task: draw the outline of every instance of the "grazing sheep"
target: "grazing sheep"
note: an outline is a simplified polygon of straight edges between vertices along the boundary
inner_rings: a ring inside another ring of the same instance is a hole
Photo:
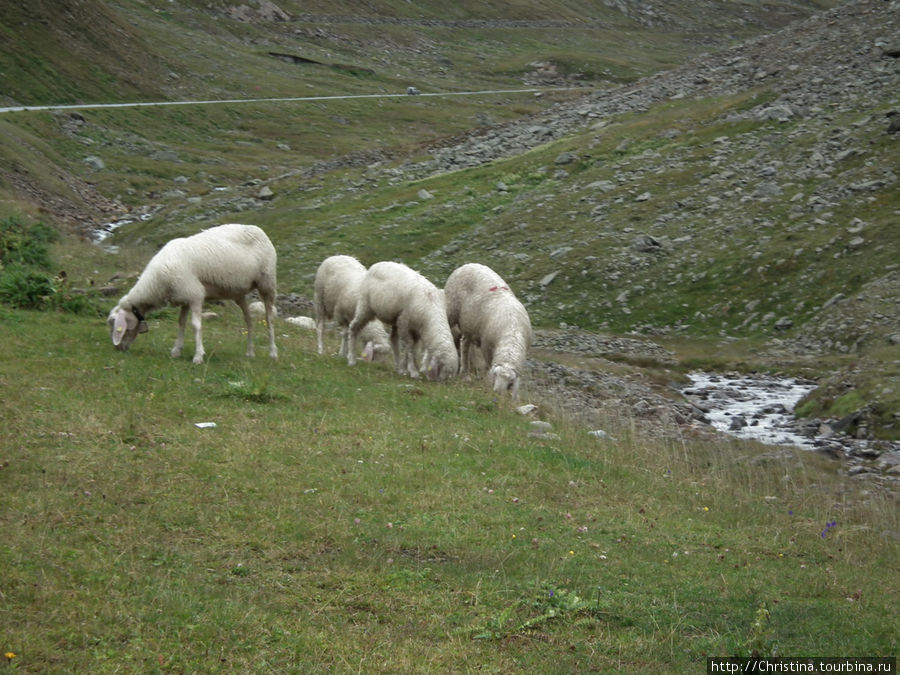
[[[171,240],[151,259],[135,284],[110,312],[108,322],[113,345],[120,350],[127,350],[138,334],[148,331],[145,316],[150,312],[168,305],[180,306],[179,330],[171,355],[177,358],[182,352],[187,314],[190,309],[195,338],[194,364],[202,363],[205,353],[202,342],[202,310],[204,301],[210,299],[231,299],[242,309],[248,336],[247,356],[253,357],[252,321],[246,295],[256,288],[264,303],[269,336],[269,352],[272,359],[277,358],[273,323],[276,288],[276,250],[261,228],[251,225],[227,224],[207,229],[190,237]]]
[[[391,327],[391,344],[397,371],[415,377],[419,375],[415,362],[416,348],[420,341],[429,354],[426,375],[431,379],[446,379],[458,371],[458,357],[447,319],[442,293],[422,275],[403,264],[394,262],[379,262],[370,267],[360,285],[359,299],[354,317],[350,324],[350,343],[354,346],[362,327],[375,317]],[[348,351],[348,364],[352,366],[355,362],[354,349]]]
[[[326,321],[332,320],[336,322],[341,338],[339,353],[340,357],[346,357],[349,344],[349,325],[354,317],[359,296],[359,288],[367,269],[356,258],[345,255],[335,255],[324,260],[317,269],[314,284],[314,304],[316,317],[317,347],[319,355],[324,353],[324,334]],[[363,353],[366,360],[374,360],[376,356],[387,351],[389,339],[383,325],[376,320],[364,326],[361,332],[365,345]]]
[[[363,347],[361,354],[366,361],[378,362],[386,360],[392,351],[391,346],[390,337],[383,323],[378,320],[370,322],[363,327],[359,334]],[[348,329],[348,343],[349,341],[349,327]]]
[[[473,370],[470,349],[479,346],[487,366],[492,389],[498,392],[509,391],[513,399],[517,398],[526,352],[533,336],[528,312],[502,278],[489,267],[476,263],[468,263],[456,269],[447,280],[445,290],[448,323],[460,332],[461,371]]]
[[[430,360],[430,355],[428,349],[423,347],[419,359],[420,366],[419,367],[420,370],[427,370],[427,366]],[[451,332],[458,354],[459,352],[460,334],[456,327],[451,326]],[[445,293],[444,289],[437,289],[440,297],[440,301],[446,308],[445,297]]]

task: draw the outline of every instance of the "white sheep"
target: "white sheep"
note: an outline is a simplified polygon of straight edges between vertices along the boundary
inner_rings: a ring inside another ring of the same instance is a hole
[[[456,269],[447,280],[444,288],[448,320],[450,327],[459,331],[460,341],[461,371],[474,370],[471,355],[471,348],[479,346],[488,368],[488,376],[493,390],[498,392],[509,391],[513,399],[517,399],[526,353],[532,338],[532,329],[528,312],[503,279],[489,267],[476,263],[467,263]]]
[[[430,361],[430,355],[427,348],[424,348],[420,342],[421,350],[421,355],[419,356],[420,370],[427,370],[428,364]],[[455,326],[450,326],[453,339],[458,353],[459,353],[460,335],[458,330]],[[438,289],[441,304],[442,302],[446,309],[445,294],[444,289]]]
[[[348,353],[348,365],[355,365],[354,346],[360,331],[365,324],[376,318],[391,327],[391,344],[397,371],[415,377],[420,376],[415,363],[416,347],[420,342],[430,355],[425,374],[431,379],[444,379],[458,372],[458,355],[448,323],[442,293],[422,275],[401,263],[391,262],[380,262],[371,266],[362,280],[355,315],[350,324],[350,336],[351,348]]]
[[[324,354],[324,337],[326,321],[333,320],[337,325],[341,338],[339,353],[340,357],[346,357],[349,346],[349,325],[354,317],[359,296],[360,285],[366,273],[366,267],[354,257],[346,255],[336,255],[325,259],[318,267],[314,282],[314,305],[316,317],[317,349],[319,354]],[[388,350],[389,338],[384,326],[378,321],[372,321],[364,326],[361,331],[365,347],[363,353],[366,360],[373,360]]]
[[[253,357],[252,321],[246,297],[253,289],[257,290],[264,303],[269,336],[269,352],[272,359],[277,358],[273,323],[276,288],[276,250],[263,230],[253,225],[226,224],[204,230],[193,236],[171,240],[151,259],[132,288],[109,313],[108,323],[113,345],[120,350],[127,350],[138,334],[148,331],[145,315],[168,305],[180,306],[179,330],[171,355],[176,358],[181,354],[184,342],[184,330],[189,309],[195,336],[195,352],[192,363],[201,364],[205,354],[202,342],[202,307],[206,299],[231,299],[242,309],[248,336],[247,356]]]

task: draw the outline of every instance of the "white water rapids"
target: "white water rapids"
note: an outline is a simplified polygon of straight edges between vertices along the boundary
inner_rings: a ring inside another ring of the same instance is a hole
[[[713,428],[738,437],[753,440],[772,445],[793,445],[812,450],[815,446],[811,439],[794,432],[790,426],[795,405],[804,396],[814,389],[816,385],[791,379],[761,376],[725,375],[701,372],[689,373],[691,385],[683,389],[682,393],[704,411]]]

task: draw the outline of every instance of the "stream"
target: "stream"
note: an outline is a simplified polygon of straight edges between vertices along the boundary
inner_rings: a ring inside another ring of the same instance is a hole
[[[815,384],[791,379],[762,376],[727,375],[702,372],[693,372],[688,375],[692,383],[682,390],[683,394],[704,412],[710,424],[718,430],[745,439],[749,439],[772,445],[794,445],[806,449],[816,449],[814,440],[794,432],[792,425],[794,408],[798,401],[815,388]]]

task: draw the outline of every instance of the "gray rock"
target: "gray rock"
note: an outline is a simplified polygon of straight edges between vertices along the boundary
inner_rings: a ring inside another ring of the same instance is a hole
[[[83,162],[93,169],[96,170],[101,170],[105,169],[105,162],[99,157],[92,155],[84,158]]]
[[[660,251],[662,246],[660,242],[651,236],[646,234],[638,234],[632,241],[631,246],[633,250],[644,253]]]
[[[546,287],[555,280],[559,273],[559,271],[555,271],[545,275],[539,282],[540,287]]]
[[[787,317],[782,317],[775,322],[774,327],[776,330],[783,331],[788,330],[793,327],[794,323],[793,320]]]
[[[597,190],[603,192],[609,192],[613,190],[617,187],[615,183],[609,180],[602,180],[593,182],[586,186],[587,189],[592,190]]]
[[[748,426],[746,419],[742,416],[739,415],[732,418],[729,425],[729,430],[736,431]]]

